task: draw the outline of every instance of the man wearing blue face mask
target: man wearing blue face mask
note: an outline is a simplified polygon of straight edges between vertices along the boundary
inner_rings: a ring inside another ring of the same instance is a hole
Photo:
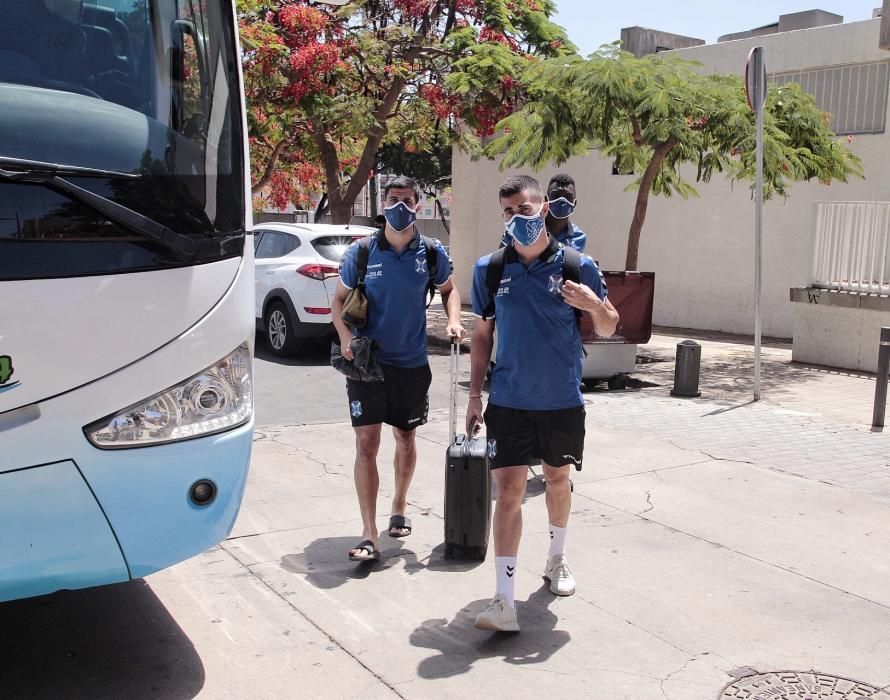
[[[333,321],[339,336],[342,355],[348,360],[354,359],[350,344],[354,335],[370,338],[379,345],[377,357],[385,379],[381,382],[347,379],[347,395],[352,424],[356,435],[355,483],[363,524],[363,540],[348,553],[352,561],[378,560],[376,506],[379,483],[377,458],[383,422],[392,425],[396,446],[394,462],[395,488],[387,533],[392,537],[403,537],[411,534],[411,522],[405,515],[408,490],[416,464],[415,429],[426,422],[431,374],[427,356],[426,313],[426,293],[435,268],[435,281],[448,317],[446,332],[460,340],[465,333],[460,323],[461,300],[451,278],[451,263],[440,241],[421,236],[414,224],[421,194],[414,180],[399,176],[387,184],[384,191],[385,225],[363,243],[357,242],[349,247],[341,260],[340,277],[332,303]],[[350,330],[341,319],[342,308],[350,289],[363,284],[368,304],[367,321],[362,329]],[[363,266],[360,262],[363,247],[366,254]]]
[[[557,174],[551,178],[547,189],[548,209],[545,219],[546,229],[558,242],[572,247],[580,253],[584,252],[587,239],[586,235],[570,218],[577,204],[575,180],[567,174]],[[512,241],[512,237],[509,232],[505,230],[502,240],[502,245],[509,245]]]
[[[566,247],[549,234],[544,221],[550,207],[538,182],[527,175],[508,178],[498,192],[506,230],[514,242],[495,254],[484,256],[475,263],[472,292],[473,312],[477,316],[472,334],[470,394],[467,410],[467,430],[485,423],[490,468],[498,487],[493,525],[497,592],[489,605],[476,618],[476,628],[497,631],[520,631],[515,610],[514,584],[522,525],[521,505],[525,494],[527,469],[534,455],[542,457],[551,540],[544,575],[555,595],[572,595],[576,584],[567,564],[565,552],[566,530],[571,506],[570,465],[581,468],[585,427],[584,401],[580,391],[582,360],[581,337],[575,309],[590,316],[598,335],[610,336],[617,326],[618,314],[609,301],[602,276],[594,260]],[[488,406],[483,414],[482,386],[489,363],[495,326],[499,337],[497,361],[490,378]],[[488,269],[493,255],[504,255],[496,295],[489,292]],[[566,278],[567,258],[572,260],[579,283]]]
[[[572,177],[566,174],[556,174],[549,182],[547,191],[548,203],[548,212],[546,218],[546,227],[549,233],[559,242],[572,247],[582,254],[586,246],[587,239],[586,235],[570,218],[577,204],[576,190],[575,183]]]

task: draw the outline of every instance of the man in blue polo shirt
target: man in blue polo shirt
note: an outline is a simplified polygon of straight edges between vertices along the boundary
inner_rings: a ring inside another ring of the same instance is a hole
[[[545,574],[555,595],[572,595],[576,586],[565,557],[566,530],[571,504],[569,465],[581,468],[585,427],[585,409],[581,393],[582,347],[575,309],[590,315],[598,335],[610,336],[617,326],[618,314],[607,298],[606,287],[597,265],[589,256],[580,256],[580,283],[562,280],[565,247],[548,234],[544,221],[549,208],[542,189],[534,177],[518,176],[507,179],[498,192],[506,228],[514,240],[506,249],[499,288],[494,298],[494,318],[485,317],[490,311],[486,277],[490,256],[484,256],[475,263],[472,294],[473,310],[477,317],[472,334],[470,394],[467,411],[467,431],[474,423],[486,425],[490,465],[497,484],[497,502],[493,521],[496,577],[496,593],[489,606],[476,617],[476,628],[500,631],[519,631],[514,600],[514,577],[522,528],[521,504],[524,496],[528,465],[534,454],[542,457],[551,540]],[[491,374],[488,407],[483,413],[481,390],[490,358],[495,323],[499,337],[497,362]]]
[[[379,345],[377,358],[383,371],[384,382],[366,382],[347,378],[347,395],[352,424],[356,435],[355,484],[363,522],[363,540],[348,553],[353,561],[378,560],[376,516],[376,504],[379,482],[377,459],[383,422],[391,425],[396,444],[395,459],[395,485],[388,534],[395,538],[411,534],[411,522],[405,515],[408,490],[416,464],[415,429],[426,422],[431,375],[427,354],[426,317],[426,293],[430,279],[428,251],[424,240],[414,226],[420,198],[419,188],[411,178],[399,177],[387,183],[384,192],[386,226],[371,237],[364,280],[365,295],[368,301],[367,324],[354,334],[371,338]],[[359,281],[357,258],[359,245],[355,242],[346,252],[341,262],[340,277],[332,304],[333,321],[339,336],[342,354],[348,360],[352,359],[350,345],[354,333],[341,320],[343,304],[349,292]],[[435,281],[448,316],[446,334],[462,339],[464,331],[460,324],[461,300],[451,280],[451,263],[440,241],[432,241],[437,262]]]
[[[586,246],[587,238],[583,230],[569,219],[577,204],[575,180],[569,174],[557,174],[552,177],[547,187],[548,210],[545,219],[545,223],[548,233],[560,243],[573,247],[578,253],[583,253]],[[506,229],[502,238],[501,246],[509,245],[513,238]]]

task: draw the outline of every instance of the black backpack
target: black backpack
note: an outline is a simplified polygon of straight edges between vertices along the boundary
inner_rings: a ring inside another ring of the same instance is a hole
[[[438,267],[438,252],[433,239],[425,236],[421,236],[425,249],[429,279],[427,287],[427,293],[429,297],[426,303],[426,309],[430,306],[435,296],[436,290],[436,279]],[[357,274],[357,285],[364,285],[372,236],[367,236],[357,241],[358,248],[356,260]]]
[[[488,293],[488,302],[481,317],[486,320],[494,316],[495,312],[495,297],[499,288],[505,264],[506,247],[502,247],[491,254],[486,272],[486,285]],[[562,271],[563,280],[580,283],[580,276],[581,254],[570,246],[561,245],[564,252]],[[580,330],[581,318],[581,310],[574,309],[576,321]]]

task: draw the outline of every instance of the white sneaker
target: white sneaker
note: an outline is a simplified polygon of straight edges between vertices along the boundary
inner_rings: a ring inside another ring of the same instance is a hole
[[[550,588],[551,592],[558,596],[568,596],[574,594],[576,586],[575,580],[571,572],[568,567],[565,554],[549,557],[543,577],[550,581]]]
[[[485,609],[476,617],[475,626],[477,629],[494,631],[511,632],[519,632],[520,630],[515,610],[506,601],[503,595],[498,592]]]

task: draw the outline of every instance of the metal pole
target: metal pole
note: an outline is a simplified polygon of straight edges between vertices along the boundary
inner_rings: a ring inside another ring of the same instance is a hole
[[[872,426],[884,428],[888,384],[888,375],[890,375],[890,327],[881,327],[875,395]]]
[[[754,401],[760,400],[761,391],[761,319],[762,277],[762,233],[763,181],[763,156],[764,100],[759,97],[765,93],[763,62],[763,49],[754,52],[754,71],[755,93],[758,97],[756,104],[756,155],[755,198],[755,294],[754,349]]]

